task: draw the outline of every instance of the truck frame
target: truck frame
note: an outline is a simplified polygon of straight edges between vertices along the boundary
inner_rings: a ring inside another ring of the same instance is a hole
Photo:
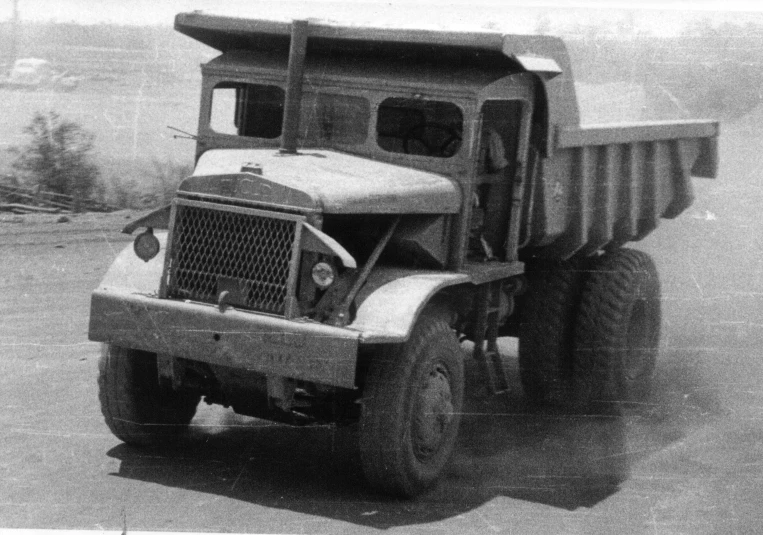
[[[356,429],[363,473],[373,488],[411,498],[435,485],[455,444],[464,400],[464,347],[479,363],[484,387],[494,394],[508,390],[507,368],[496,343],[499,336],[518,336],[521,381],[527,397],[540,404],[560,404],[581,411],[609,410],[647,397],[659,347],[660,291],[655,264],[645,253],[622,246],[650,234],[662,218],[675,218],[693,202],[691,176],[716,176],[718,124],[709,120],[581,127],[569,58],[562,40],[548,36],[359,27],[299,20],[280,22],[194,12],[177,15],[175,29],[221,52],[204,66],[194,174],[182,182],[173,203],[127,225],[125,233],[145,229],[119,255],[92,296],[89,338],[104,343],[98,379],[102,412],[113,434],[127,443],[145,446],[176,445],[188,428],[201,399],[247,415],[295,425],[330,424]]]

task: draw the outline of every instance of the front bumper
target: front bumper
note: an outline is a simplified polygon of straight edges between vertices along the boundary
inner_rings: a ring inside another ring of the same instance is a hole
[[[101,288],[92,293],[89,332],[90,340],[205,362],[347,388],[354,387],[360,332],[308,322],[286,320],[282,318],[231,309],[222,312],[212,305],[163,299]]]

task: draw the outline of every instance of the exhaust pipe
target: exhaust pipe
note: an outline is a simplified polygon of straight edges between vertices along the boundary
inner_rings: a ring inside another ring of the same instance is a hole
[[[296,154],[300,120],[302,93],[302,87],[308,32],[308,20],[292,20],[291,39],[287,71],[287,82],[282,129],[282,140],[279,152],[283,154]]]

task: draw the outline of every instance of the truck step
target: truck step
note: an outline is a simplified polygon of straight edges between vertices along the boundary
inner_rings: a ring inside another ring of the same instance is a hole
[[[484,354],[481,364],[487,381],[490,392],[495,395],[500,395],[506,393],[510,390],[507,367],[503,358],[497,350],[487,350]]]

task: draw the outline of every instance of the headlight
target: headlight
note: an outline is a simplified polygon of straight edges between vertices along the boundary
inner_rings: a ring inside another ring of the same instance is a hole
[[[314,265],[311,272],[313,280],[318,287],[322,289],[328,288],[334,281],[336,277],[335,269],[329,263],[321,261]]]
[[[147,228],[147,230],[137,236],[134,242],[134,251],[137,256],[146,262],[147,262],[159,254],[160,244],[157,238],[154,236],[152,228]]]

